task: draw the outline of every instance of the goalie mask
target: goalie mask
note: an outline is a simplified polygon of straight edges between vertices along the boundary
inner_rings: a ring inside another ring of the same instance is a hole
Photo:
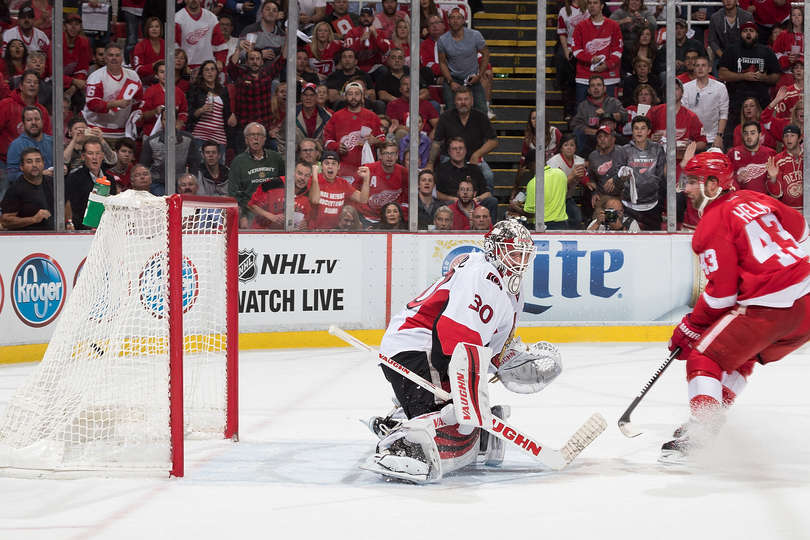
[[[685,174],[698,179],[703,200],[697,210],[701,217],[707,204],[720,196],[723,192],[733,189],[733,169],[728,158],[721,152],[717,152],[711,150],[697,155],[691,159],[689,161],[684,169]],[[710,197],[705,190],[705,181],[711,177],[718,182],[719,190],[714,196]]]
[[[515,220],[501,220],[484,237],[484,250],[486,259],[494,265],[507,280],[508,291],[516,296],[520,291],[522,275],[529,266],[535,254],[535,247],[530,233],[522,224]]]

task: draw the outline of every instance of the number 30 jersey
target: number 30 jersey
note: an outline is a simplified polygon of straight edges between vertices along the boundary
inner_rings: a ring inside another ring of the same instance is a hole
[[[746,190],[742,190],[722,195],[708,205],[692,239],[692,248],[699,258],[702,269],[708,278],[708,282],[691,315],[694,323],[707,326],[736,304],[775,307],[791,307],[794,301],[810,292],[810,264],[807,253],[798,245],[808,237],[808,228],[803,217],[799,212],[764,194]]]
[[[439,353],[434,343],[441,349],[441,354],[449,357],[458,343],[471,343],[490,347],[495,355],[500,353],[522,309],[523,300],[509,293],[498,270],[484,258],[483,253],[471,253],[415,299],[408,303],[405,309],[393,317],[382,340],[380,352],[389,358],[403,351],[433,351],[433,356]]]

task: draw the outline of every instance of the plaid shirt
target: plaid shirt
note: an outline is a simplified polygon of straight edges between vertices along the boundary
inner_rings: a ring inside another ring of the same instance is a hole
[[[253,121],[258,122],[268,128],[272,123],[271,102],[273,77],[275,72],[275,62],[260,70],[258,80],[251,77],[247,69],[243,66],[238,65],[228,61],[228,74],[234,82],[235,96],[233,111],[237,118],[239,126],[244,126]]]

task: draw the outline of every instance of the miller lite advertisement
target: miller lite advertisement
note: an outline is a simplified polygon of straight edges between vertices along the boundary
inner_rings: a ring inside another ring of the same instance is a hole
[[[317,234],[241,233],[239,243],[237,278],[239,282],[238,307],[241,333],[324,330],[331,324],[360,329],[381,329],[386,327],[386,312],[393,314],[470,253],[484,248],[481,234],[391,234],[390,251],[387,234]],[[691,308],[705,281],[690,248],[691,235],[535,234],[536,255],[522,282],[524,309],[519,322],[526,327],[548,324],[603,325],[632,323],[671,324]],[[48,343],[85,263],[93,235],[81,234],[53,235],[3,235],[4,255],[0,261],[0,346]],[[156,286],[161,268],[144,261],[144,269],[133,284],[145,312],[156,318],[164,317],[163,292]],[[205,276],[191,258],[185,258],[183,269],[183,311],[213,309],[202,292],[209,277]],[[96,315],[101,318],[112,308],[104,299],[97,299]]]

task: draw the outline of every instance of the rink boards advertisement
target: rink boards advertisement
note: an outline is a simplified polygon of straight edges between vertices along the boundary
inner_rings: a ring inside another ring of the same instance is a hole
[[[331,324],[358,329],[382,329],[388,318],[448,270],[453,261],[482,248],[482,235],[386,234],[241,233],[239,240],[239,324],[241,333],[258,333],[324,330]],[[689,245],[691,235],[624,235],[556,234],[534,236],[538,254],[523,280],[524,308],[520,323],[525,326],[552,324],[593,325],[632,323],[664,324],[674,322],[695,300],[700,280]],[[15,345],[47,343],[78,278],[93,236],[82,234],[47,234],[43,235],[5,235],[0,238],[3,250],[0,266],[0,345]]]

